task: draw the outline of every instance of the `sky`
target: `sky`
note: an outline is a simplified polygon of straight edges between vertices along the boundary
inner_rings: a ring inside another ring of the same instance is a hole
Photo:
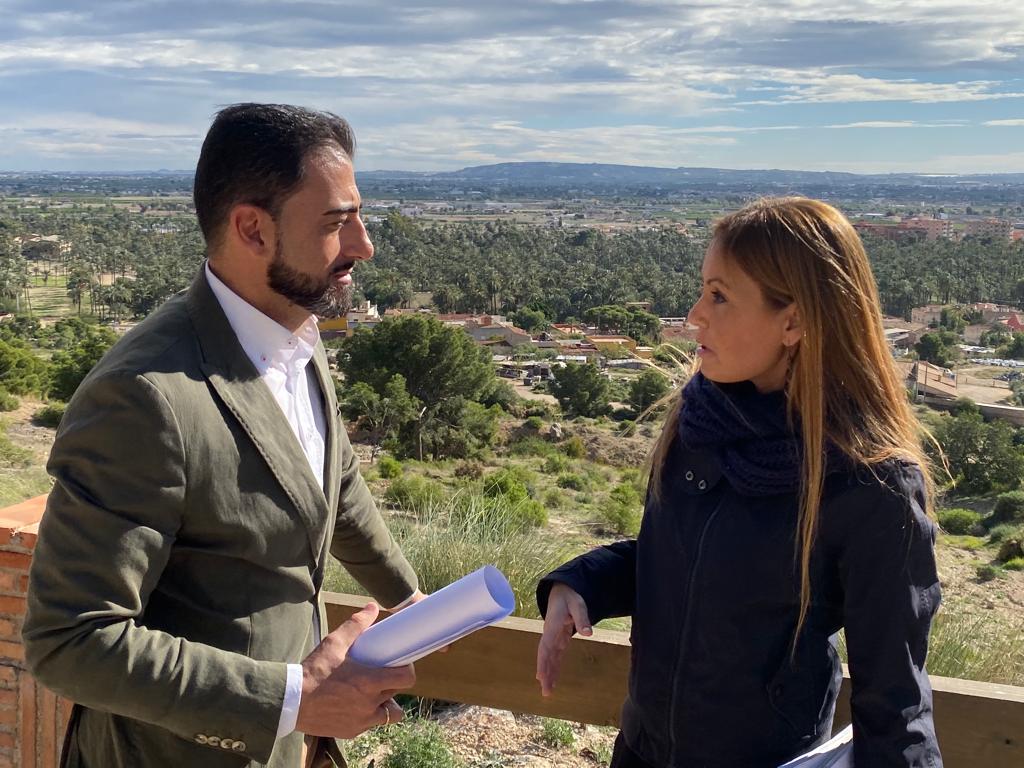
[[[1024,172],[1024,3],[1019,0],[696,0],[527,0],[314,2],[306,0],[96,0],[72,2],[0,0],[0,170],[107,171],[193,169],[205,131],[218,108],[240,101],[285,102],[329,110],[349,119],[357,135],[357,170],[445,170],[508,161],[600,162],[637,165],[923,173]]]

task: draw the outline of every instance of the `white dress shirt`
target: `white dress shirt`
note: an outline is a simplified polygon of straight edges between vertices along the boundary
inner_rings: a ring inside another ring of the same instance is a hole
[[[255,308],[227,287],[211,270],[207,262],[205,269],[207,279],[241,346],[280,406],[305,454],[314,475],[323,490],[326,424],[323,402],[315,376],[306,373],[320,337],[316,319],[311,315],[294,334]],[[288,664],[285,696],[277,736],[281,738],[295,730],[301,697],[303,676],[301,664]],[[313,611],[314,630],[319,633],[317,616]]]

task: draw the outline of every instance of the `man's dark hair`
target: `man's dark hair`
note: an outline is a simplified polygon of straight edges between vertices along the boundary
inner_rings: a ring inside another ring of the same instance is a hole
[[[208,248],[213,249],[218,244],[232,207],[239,204],[251,204],[264,209],[276,218],[284,202],[303,179],[303,162],[309,153],[323,147],[338,147],[351,161],[355,148],[354,134],[348,122],[337,115],[289,105],[243,103],[229,106],[218,112],[204,140],[195,174],[193,195],[198,221]]]

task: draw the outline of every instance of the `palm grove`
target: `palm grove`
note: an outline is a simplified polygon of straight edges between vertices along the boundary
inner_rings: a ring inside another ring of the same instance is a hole
[[[358,268],[361,295],[384,309],[409,305],[415,292],[429,292],[438,312],[504,313],[533,333],[553,323],[585,320],[604,330],[624,333],[647,345],[659,341],[657,316],[682,316],[698,295],[704,243],[667,228],[617,234],[498,223],[447,225],[421,224],[392,212],[370,227],[378,255]],[[189,282],[202,261],[201,239],[191,216],[149,217],[107,206],[96,209],[61,209],[0,216],[0,308],[19,313],[0,327],[0,385],[8,408],[17,394],[65,401],[115,336],[97,320],[140,319]],[[461,332],[422,315],[387,321],[338,345],[339,395],[349,418],[358,423],[367,441],[404,457],[472,457],[486,451],[498,438],[503,414],[529,415],[530,411],[495,374],[489,355]],[[907,316],[912,307],[929,302],[962,303],[990,300],[1024,302],[1024,246],[970,239],[959,242],[866,241],[886,313]],[[948,449],[951,473],[974,493],[1014,489],[1024,473],[1023,433],[1004,424],[986,424],[977,413],[966,411],[954,416],[935,416],[935,433]],[[668,377],[653,370],[637,377],[629,388],[609,381],[592,366],[571,366],[559,370],[551,387],[566,416],[635,418],[668,391]],[[46,329],[33,319],[30,286],[60,285],[72,307],[71,316]],[[56,247],[26,246],[30,234],[56,235]],[[1024,335],[997,338],[1009,351],[1024,352]],[[624,306],[633,301],[650,301],[651,314]],[[943,319],[948,334],[963,318]],[[628,405],[612,413],[611,400]],[[924,357],[943,351],[927,348]]]

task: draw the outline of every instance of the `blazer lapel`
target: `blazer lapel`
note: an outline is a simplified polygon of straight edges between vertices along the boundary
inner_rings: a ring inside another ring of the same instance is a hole
[[[273,478],[287,494],[306,529],[313,560],[319,560],[325,526],[329,518],[327,501],[310,468],[303,450],[274,397],[241,347],[205,277],[205,271],[201,271],[188,292],[187,305],[202,352],[201,369],[220,399],[242,427],[266,463]]]

